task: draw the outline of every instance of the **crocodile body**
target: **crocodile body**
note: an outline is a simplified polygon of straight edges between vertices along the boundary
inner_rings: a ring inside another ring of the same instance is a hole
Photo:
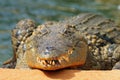
[[[12,30],[12,40],[14,52],[14,56],[11,61],[12,67],[19,68],[34,68],[46,70],[55,70],[70,67],[75,67],[78,69],[84,69],[91,70],[96,69],[103,70],[118,69],[120,68],[120,27],[116,25],[113,21],[104,17],[103,16],[89,13],[84,13],[66,20],[58,22],[50,22],[40,25],[36,27],[34,22],[33,21],[28,19],[22,20],[17,24],[15,29]]]

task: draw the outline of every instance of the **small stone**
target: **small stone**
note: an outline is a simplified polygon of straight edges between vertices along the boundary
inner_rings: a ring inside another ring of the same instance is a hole
[[[93,53],[96,57],[99,53],[99,49],[98,48],[94,50],[96,51]]]
[[[96,35],[92,35],[93,40],[94,39],[97,39],[97,36]]]
[[[91,39],[91,36],[89,35],[85,38],[90,39]]]
[[[96,39],[92,39],[91,43],[94,44],[96,43]]]

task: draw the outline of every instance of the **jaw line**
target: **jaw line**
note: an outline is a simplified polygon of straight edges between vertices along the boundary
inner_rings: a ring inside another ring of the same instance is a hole
[[[53,66],[58,65],[56,66],[62,65],[63,62],[69,62],[69,56],[73,53],[73,49],[69,49],[67,53],[64,53],[58,57],[48,58],[43,58],[37,57],[37,62],[41,64],[42,65],[47,67],[48,66]]]

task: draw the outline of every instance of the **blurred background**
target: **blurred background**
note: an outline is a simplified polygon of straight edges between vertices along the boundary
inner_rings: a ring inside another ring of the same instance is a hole
[[[100,14],[107,17],[112,19],[113,21],[114,19],[117,24],[120,24],[120,0],[0,0],[0,67],[2,63],[2,62],[6,60],[12,56],[13,54],[11,42],[10,30],[13,29],[18,21],[25,18],[30,18],[34,20],[37,24],[41,24],[45,22],[46,21],[51,21],[49,20],[56,21],[62,20],[67,17],[76,15],[80,13],[86,12],[90,12],[98,14]]]

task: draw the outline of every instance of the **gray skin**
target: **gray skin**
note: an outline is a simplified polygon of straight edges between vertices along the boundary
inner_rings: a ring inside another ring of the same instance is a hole
[[[3,64],[5,64],[9,66],[7,67],[14,68],[33,68],[47,70],[56,70],[66,68],[72,68],[90,70],[109,70],[113,68],[114,69],[120,69],[120,27],[115,24],[114,21],[111,20],[99,15],[89,13],[85,13],[74,17],[72,17],[63,21],[55,22],[48,22],[43,24],[36,27],[34,22],[33,21],[29,19],[21,20],[12,31],[12,41],[14,53],[14,57],[9,61]]]

